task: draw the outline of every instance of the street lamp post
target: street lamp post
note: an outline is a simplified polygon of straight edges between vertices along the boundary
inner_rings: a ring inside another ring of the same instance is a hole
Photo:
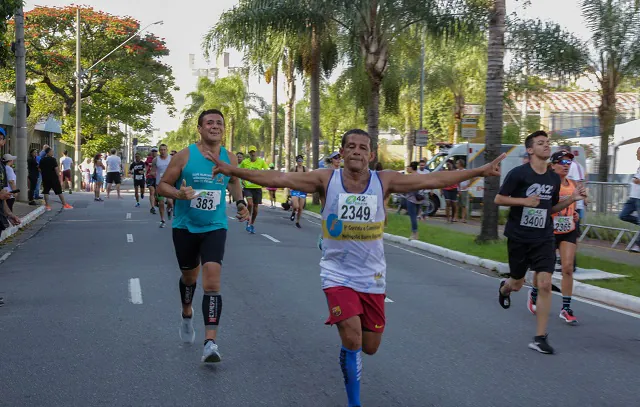
[[[75,153],[74,157],[76,165],[80,163],[81,137],[81,79],[85,72],[88,72],[120,48],[126,44],[136,36],[152,25],[163,24],[163,21],[159,21],[149,24],[132,35],[119,45],[91,66],[87,70],[82,70],[81,63],[80,19],[80,8],[77,9],[76,34],[76,126],[75,149]],[[81,189],[81,175],[79,171],[75,171],[75,190],[78,191]]]

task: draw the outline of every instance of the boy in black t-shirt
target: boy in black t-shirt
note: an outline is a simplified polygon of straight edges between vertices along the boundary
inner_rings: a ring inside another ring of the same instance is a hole
[[[560,177],[547,167],[547,161],[552,154],[548,136],[544,131],[537,131],[526,137],[525,146],[531,162],[515,168],[508,173],[495,201],[496,205],[511,206],[505,232],[507,238],[510,276],[507,280],[501,281],[499,289],[499,303],[505,309],[510,307],[510,293],[522,289],[528,268],[537,273],[538,290],[537,307],[537,331],[533,342],[529,344],[530,348],[542,353],[553,354],[553,349],[547,342],[547,326],[551,305],[551,279],[555,266],[555,243],[551,214],[560,211],[576,201],[584,199],[585,193],[584,188],[577,188],[574,194],[569,198],[559,203]]]
[[[135,195],[136,201],[136,207],[140,207],[140,198],[144,199],[145,181],[144,173],[145,171],[145,162],[141,161],[141,156],[138,152],[135,155],[135,161],[130,164],[129,172],[132,176],[134,184]]]
[[[66,202],[62,193],[62,187],[60,181],[60,174],[57,160],[53,156],[53,150],[49,147],[44,149],[45,155],[39,162],[39,167],[41,171],[43,190],[45,201],[45,208],[47,212],[52,210],[49,204],[49,194],[51,190],[59,197],[64,209],[73,209],[73,207]]]

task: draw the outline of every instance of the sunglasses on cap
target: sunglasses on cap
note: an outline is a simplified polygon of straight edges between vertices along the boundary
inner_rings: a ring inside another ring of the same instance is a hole
[[[334,159],[341,159],[341,156],[339,155],[337,155],[332,158]]]

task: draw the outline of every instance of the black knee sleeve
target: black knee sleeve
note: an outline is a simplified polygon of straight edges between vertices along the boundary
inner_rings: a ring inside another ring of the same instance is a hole
[[[179,280],[179,285],[180,293],[182,304],[191,304],[195,293],[196,287],[196,282],[192,283],[194,285],[186,286],[183,282],[181,277]]]
[[[216,330],[219,324],[222,306],[222,301],[220,292],[215,291],[206,291],[203,296],[202,303],[202,311],[204,320],[205,330]]]

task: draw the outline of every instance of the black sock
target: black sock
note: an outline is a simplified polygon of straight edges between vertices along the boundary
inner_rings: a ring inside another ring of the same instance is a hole
[[[205,291],[202,301],[202,309],[205,328],[207,330],[216,330],[219,324],[222,306],[222,301],[220,292],[215,291]]]
[[[179,288],[181,299],[182,305],[187,305],[192,304],[193,298],[196,288],[197,282],[192,283],[194,285],[186,286],[183,282],[181,277],[179,280]],[[185,318],[184,314],[182,318]]]

